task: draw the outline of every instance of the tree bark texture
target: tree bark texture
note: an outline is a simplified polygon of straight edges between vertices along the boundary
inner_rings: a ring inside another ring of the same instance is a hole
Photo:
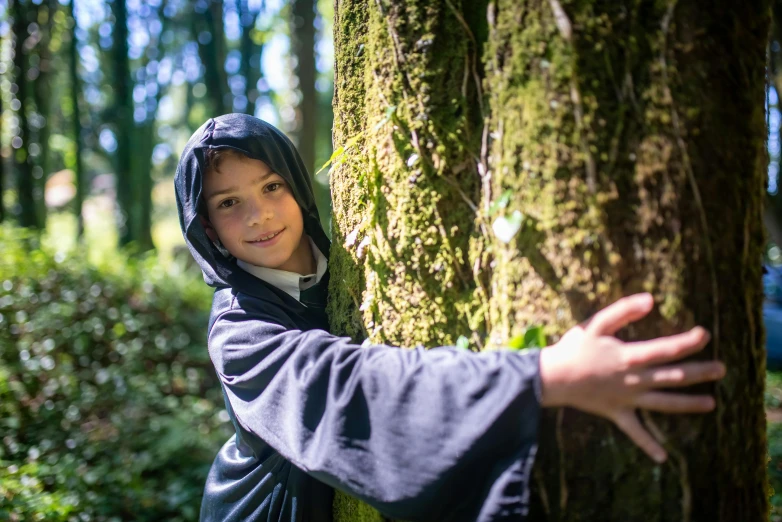
[[[534,478],[533,520],[564,521],[750,521],[767,519],[766,447],[763,396],[765,365],[760,268],[764,239],[762,221],[766,163],[764,101],[766,45],[770,19],[768,2],[621,1],[497,0],[487,3],[447,0],[337,0],[335,7],[335,148],[346,147],[331,174],[334,216],[330,313],[334,332],[399,346],[452,344],[463,334],[475,349],[496,349],[531,326],[543,325],[550,341],[623,295],[649,290],[658,304],[650,316],[620,333],[628,341],[678,333],[699,323],[710,330],[714,339],[699,357],[724,360],[729,373],[719,385],[703,385],[693,391],[716,394],[715,414],[673,417],[640,412],[641,420],[670,453],[669,462],[657,467],[608,422],[569,409],[545,411]],[[337,520],[372,520],[365,507],[339,494],[334,508]]]
[[[496,266],[492,274],[492,336],[503,340],[531,324],[544,324],[554,336],[623,295],[650,290],[658,305],[651,317],[626,330],[628,340],[671,334],[701,323],[714,337],[702,357],[724,360],[729,370],[722,384],[703,389],[716,394],[718,406],[714,415],[672,418],[641,414],[649,430],[666,445],[671,457],[667,464],[655,468],[608,423],[569,411],[551,413],[541,435],[542,453],[537,469],[540,514],[551,520],[645,520],[652,511],[659,520],[764,520],[768,511],[765,471],[764,358],[761,304],[760,266],[763,246],[762,209],[765,176],[764,73],[769,4],[753,1],[736,10],[734,3],[712,3],[707,10],[696,2],[575,2],[564,4],[554,0],[521,3],[502,1],[492,5],[486,63],[492,113],[492,199],[508,188],[513,194],[506,211],[519,210],[525,216],[521,231],[507,246],[495,241]]]
[[[480,196],[476,160],[480,154],[482,124],[477,29],[469,24],[471,8],[455,0],[390,2],[340,0],[335,6],[335,148],[348,146],[343,165],[332,171],[331,186],[334,209],[330,314],[335,332],[399,346],[454,344],[460,335],[471,336],[479,343],[484,329],[480,303],[486,303],[486,293],[476,292],[476,275],[470,252],[480,252],[483,239],[474,235],[476,206]],[[338,520],[371,520],[379,515],[338,495],[335,513]]]

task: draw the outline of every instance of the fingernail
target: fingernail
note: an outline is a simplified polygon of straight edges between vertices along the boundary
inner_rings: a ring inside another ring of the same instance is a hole
[[[664,452],[655,452],[653,456],[654,460],[659,464],[660,464],[664,463],[667,459],[667,454]]]

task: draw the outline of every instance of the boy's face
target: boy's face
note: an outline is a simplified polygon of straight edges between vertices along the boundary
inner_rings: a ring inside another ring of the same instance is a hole
[[[285,270],[304,274],[311,273],[313,262],[310,246],[303,232],[302,212],[285,180],[262,161],[235,155],[226,155],[220,160],[219,171],[210,168],[203,178],[203,191],[208,213],[208,222],[204,223],[207,234],[212,241],[219,239],[222,244],[235,258],[257,266]]]

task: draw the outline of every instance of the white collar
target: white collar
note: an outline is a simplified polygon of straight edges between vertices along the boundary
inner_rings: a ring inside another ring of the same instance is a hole
[[[319,282],[325,274],[327,269],[327,260],[325,256],[317,247],[311,238],[308,236],[312,251],[316,261],[316,273],[307,275],[302,275],[293,272],[282,270],[262,267],[245,262],[241,260],[237,260],[237,265],[249,273],[289,294],[299,302],[301,291],[310,288]]]

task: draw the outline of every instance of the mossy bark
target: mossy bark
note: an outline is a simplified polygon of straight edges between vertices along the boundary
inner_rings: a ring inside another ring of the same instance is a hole
[[[477,166],[480,150],[481,127],[480,78],[477,72],[479,52],[472,28],[466,21],[460,1],[371,1],[337,1],[335,12],[336,25],[335,116],[334,131],[335,147],[350,145],[330,175],[335,218],[331,309],[335,328],[352,336],[366,335],[374,342],[385,342],[401,346],[447,344],[481,326],[474,323],[473,296],[475,284],[469,255],[475,217],[473,209],[480,199]]]
[[[630,340],[671,334],[701,323],[711,331],[714,339],[700,357],[725,361],[729,373],[720,385],[701,387],[718,398],[716,414],[673,418],[642,414],[646,426],[664,443],[672,458],[664,466],[655,466],[609,423],[568,410],[546,412],[541,435],[532,520],[585,521],[671,520],[765,520],[768,509],[765,471],[764,366],[760,274],[764,177],[764,71],[770,7],[765,1],[711,3],[644,1],[493,0],[489,5],[445,0],[337,0],[335,11],[335,147],[348,147],[331,174],[334,218],[330,314],[335,332],[400,346],[449,344],[465,334],[477,349],[497,347],[531,325],[543,325],[550,341],[622,295],[650,290],[658,303],[650,317],[622,332]],[[507,244],[496,237],[490,225],[519,211],[523,217],[519,231]],[[351,500],[339,497],[336,520],[368,520],[348,513]]]
[[[608,423],[569,411],[551,413],[542,432],[542,454],[537,467],[540,517],[550,520],[647,520],[652,511],[658,520],[764,520],[768,511],[765,473],[764,360],[761,308],[762,202],[764,190],[764,68],[769,6],[765,2],[700,4],[696,2],[576,2],[503,0],[495,2],[486,57],[494,139],[491,156],[493,194],[509,189],[514,192],[506,211],[520,210],[526,219],[518,236],[507,245],[495,242],[496,266],[492,276],[494,335],[502,340],[530,325],[544,323],[553,338],[624,294],[650,290],[658,305],[651,317],[626,330],[629,340],[675,333],[701,323],[715,336],[702,357],[724,360],[730,371],[720,386],[703,388],[716,394],[717,414],[678,418],[641,415],[648,428],[665,443],[672,459],[657,468]]]
[[[472,27],[467,11],[460,0],[429,1],[341,0],[335,3],[335,148],[349,146],[330,175],[334,209],[330,314],[334,332],[398,346],[453,344],[460,335],[471,336],[479,343],[484,330],[477,304],[471,254],[475,225],[475,207],[480,198],[478,168],[483,120],[479,64],[480,50],[475,33],[486,28]],[[371,520],[372,516],[347,514],[355,509],[344,498],[335,505],[336,520]]]

